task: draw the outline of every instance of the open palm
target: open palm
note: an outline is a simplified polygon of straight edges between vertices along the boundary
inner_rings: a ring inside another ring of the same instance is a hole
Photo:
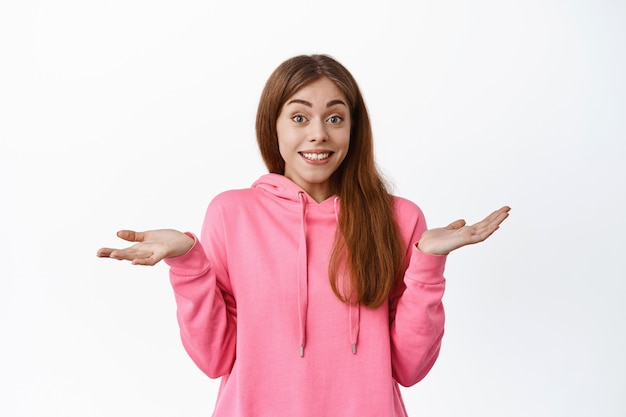
[[[500,225],[509,215],[510,207],[505,206],[492,213],[481,221],[472,225],[466,225],[465,220],[457,220],[445,227],[430,229],[424,232],[417,247],[423,252],[441,255],[446,255],[454,250],[464,246],[481,242],[485,240],[498,229]]]
[[[98,257],[118,259],[119,260],[127,260],[137,265],[154,265],[163,259],[182,255],[188,251],[194,244],[194,239],[181,232],[171,229],[161,229],[142,232],[137,232],[129,230],[122,230],[117,232],[117,236],[127,241],[138,243],[124,249],[104,248],[99,249],[97,253]]]

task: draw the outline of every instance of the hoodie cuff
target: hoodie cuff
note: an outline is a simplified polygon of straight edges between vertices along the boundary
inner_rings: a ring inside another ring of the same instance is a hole
[[[447,259],[447,255],[439,255],[426,253],[421,251],[414,244],[409,265],[407,269],[406,278],[410,280],[427,284],[438,284],[444,281],[444,276],[445,264]]]
[[[190,232],[185,232],[186,235],[194,239],[194,244],[185,254],[175,257],[164,259],[165,263],[170,266],[171,272],[177,275],[182,275],[187,276],[200,274],[208,269],[210,266],[209,260],[208,260],[200,242],[194,234]]]

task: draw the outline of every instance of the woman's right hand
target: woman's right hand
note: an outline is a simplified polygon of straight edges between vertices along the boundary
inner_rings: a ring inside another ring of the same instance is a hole
[[[135,265],[154,265],[163,259],[182,255],[189,251],[194,244],[194,239],[187,235],[179,231],[171,229],[162,229],[142,232],[137,232],[129,230],[122,230],[117,232],[117,236],[127,241],[137,243],[125,249],[102,248],[97,251],[97,257],[131,261]]]

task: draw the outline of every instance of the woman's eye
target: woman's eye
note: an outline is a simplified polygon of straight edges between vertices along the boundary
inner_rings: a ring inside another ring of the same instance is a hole
[[[328,121],[329,123],[334,124],[340,123],[343,119],[342,117],[338,116],[333,116],[328,119]]]
[[[292,120],[297,123],[302,123],[306,120],[304,116],[300,115],[297,115],[292,117]]]

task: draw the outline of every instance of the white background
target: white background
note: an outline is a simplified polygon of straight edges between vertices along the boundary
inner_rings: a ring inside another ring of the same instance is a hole
[[[36,1],[0,0],[0,416],[209,416],[219,382],[208,379],[193,365],[180,344],[166,265],[146,268],[94,257],[98,247],[123,244],[114,236],[117,229],[170,227],[198,232],[207,203],[220,191],[248,186],[265,171],[254,140],[254,117],[261,89],[270,72],[283,60],[300,53],[329,53],[347,66],[359,81],[373,119],[378,163],[397,193],[421,205],[431,226],[442,226],[462,216],[472,223],[506,203],[512,207],[511,216],[489,241],[451,254],[447,268],[447,330],[439,362],[421,383],[403,392],[411,416],[626,416],[626,395],[625,219],[626,3],[618,0],[434,1],[256,1]]]

